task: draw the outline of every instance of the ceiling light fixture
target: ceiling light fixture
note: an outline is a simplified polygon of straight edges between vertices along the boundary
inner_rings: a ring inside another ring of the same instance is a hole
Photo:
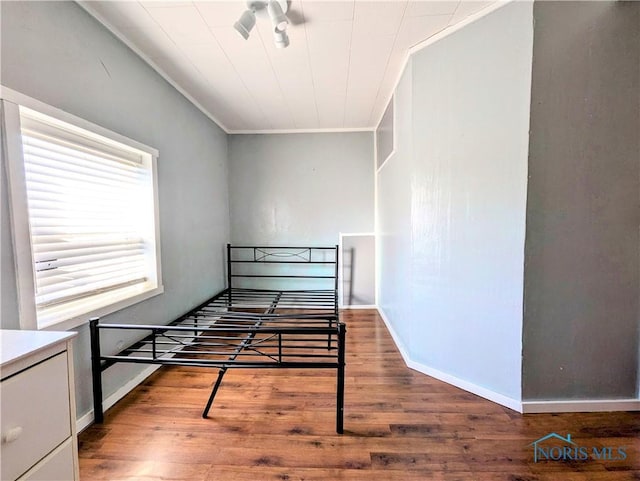
[[[246,41],[249,37],[250,32],[254,26],[256,21],[255,14],[252,9],[248,9],[243,13],[238,21],[234,25],[235,30],[239,32]]]
[[[289,38],[286,32],[286,30],[280,31],[276,29],[274,32],[274,42],[276,47],[279,48],[286,48],[289,44]]]
[[[275,31],[282,31],[286,30],[289,22],[283,11],[282,7],[278,2],[274,0],[270,0],[267,7],[268,14],[271,19]]]
[[[250,31],[254,27],[256,20],[256,16],[268,16],[271,20],[275,46],[278,48],[286,48],[289,44],[289,38],[286,30],[290,22],[286,16],[288,8],[287,0],[248,0],[247,5],[248,9],[243,13],[238,21],[234,24],[234,28],[240,33],[246,41],[249,37]]]

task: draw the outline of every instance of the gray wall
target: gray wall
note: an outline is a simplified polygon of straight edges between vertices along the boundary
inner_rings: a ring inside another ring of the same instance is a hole
[[[523,381],[523,396],[525,400],[635,397],[637,392],[638,350],[639,237],[640,95],[640,2],[536,2],[534,10],[535,25],[532,90],[528,204],[527,209]]]
[[[326,133],[247,135],[231,135],[229,142],[229,159],[230,171],[229,182],[231,213],[231,238],[234,243],[278,245],[305,244],[316,245],[338,245],[340,232],[372,232],[374,227],[374,184],[373,135],[369,132],[356,133]]]
[[[12,233],[10,227],[10,214],[8,202],[8,190],[4,158],[0,163],[0,327],[4,329],[20,329],[18,314],[17,289],[15,278],[15,271],[12,241]],[[0,157],[3,156],[1,145],[0,147]]]
[[[160,153],[158,164],[163,278],[166,293],[104,318],[109,322],[166,322],[220,290],[224,285],[224,245],[230,239],[227,175],[227,141],[224,133],[122,43],[73,2],[1,2],[1,35],[2,57],[1,84],[158,149]],[[5,172],[2,168],[2,319],[1,328],[18,328],[12,254],[6,203]],[[78,413],[83,414],[91,408],[91,396],[88,329],[84,326],[78,329],[75,361]],[[117,365],[105,372],[105,396],[110,395],[138,372],[140,368]],[[107,351],[120,339],[106,337]]]
[[[380,305],[412,362],[518,402],[521,395],[521,353],[522,297],[531,62],[533,29],[531,2],[517,2],[508,5],[415,53],[396,91],[396,127],[398,139],[396,151],[378,173],[378,230],[380,246]]]

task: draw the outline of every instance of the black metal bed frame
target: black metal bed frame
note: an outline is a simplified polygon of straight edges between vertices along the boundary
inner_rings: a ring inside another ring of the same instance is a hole
[[[206,418],[226,372],[229,368],[291,368],[336,369],[337,380],[336,399],[336,432],[343,433],[345,350],[346,326],[339,320],[338,303],[338,247],[299,247],[233,246],[227,243],[227,288],[187,313],[166,325],[130,324],[102,324],[97,317],[90,320],[92,373],[95,423],[102,423],[104,418],[102,399],[102,372],[118,362],[219,368],[219,372],[202,415]],[[144,338],[115,354],[103,354],[101,350],[100,333],[109,330],[143,331]],[[248,287],[233,287],[233,281],[238,278],[248,281],[271,282],[284,281],[322,283],[331,283],[330,289],[268,289]]]

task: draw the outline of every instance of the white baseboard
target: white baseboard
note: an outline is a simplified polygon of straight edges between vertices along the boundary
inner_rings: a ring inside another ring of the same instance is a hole
[[[496,403],[522,413],[558,413],[583,412],[640,411],[640,397],[635,399],[570,400],[522,401],[511,398],[483,387],[414,361],[410,357],[406,348],[382,309],[378,307],[378,311],[408,367]]]
[[[422,373],[447,383],[518,412],[527,414],[540,413],[587,412],[640,411],[640,399],[580,400],[520,401],[430,367],[412,360],[404,344],[383,311],[379,306],[351,306],[342,308],[363,309],[377,309],[405,362],[408,367]],[[134,378],[104,400],[103,405],[105,411],[111,407],[158,369],[161,365],[150,365]],[[93,423],[94,415],[93,408],[89,411],[76,420],[78,434]]]
[[[393,327],[391,323],[384,312],[382,308],[378,306],[377,309],[379,314],[383,320],[390,334],[401,354],[405,363],[410,359],[408,353],[404,344]]]
[[[407,366],[422,373],[447,383],[491,401],[518,412],[522,413],[522,403],[518,400],[509,397],[478,385],[451,375],[417,362],[413,361],[408,361]]]
[[[162,366],[160,365],[150,365],[140,373],[103,401],[103,408],[105,412],[108,409],[121,399],[142,382],[154,372]],[[77,419],[76,424],[78,433],[79,433],[91,425],[94,419],[94,411],[92,408],[91,410]]]
[[[395,331],[382,309],[378,306],[378,311],[386,325],[407,366],[412,369],[457,387],[471,393],[511,409],[518,412],[522,412],[522,405],[520,401],[501,394],[491,390],[422,364],[411,359],[406,348]]]
[[[632,399],[588,400],[565,400],[543,401],[522,401],[522,413],[556,413],[579,412],[602,412],[625,411],[640,411],[640,399]]]
[[[352,309],[377,309],[377,306],[372,304],[373,305],[348,305],[340,306],[341,309],[349,310]]]

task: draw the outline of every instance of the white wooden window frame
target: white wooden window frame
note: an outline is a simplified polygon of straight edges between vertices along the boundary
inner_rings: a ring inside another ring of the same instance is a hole
[[[90,317],[104,316],[163,293],[160,239],[157,179],[157,159],[159,154],[157,150],[68,113],[8,88],[0,86],[0,99],[2,103],[2,152],[7,170],[7,180],[17,287],[19,320],[21,329],[38,330],[68,330],[86,323]],[[151,156],[151,166],[154,210],[156,286],[142,290],[134,288],[98,294],[87,299],[71,302],[68,307],[61,309],[54,319],[50,319],[45,323],[38,322],[35,300],[35,286],[32,245],[29,224],[27,196],[22,149],[22,136],[20,126],[20,106],[22,106],[141,151]]]
[[[397,133],[396,124],[397,106],[395,100],[396,96],[394,91],[383,113],[378,124],[375,129],[374,136],[374,155],[376,172],[379,172],[385,166],[389,159],[393,157],[396,151],[397,143]],[[392,149],[380,163],[378,148],[378,138],[380,134],[380,128],[390,108],[391,110],[391,117]]]

